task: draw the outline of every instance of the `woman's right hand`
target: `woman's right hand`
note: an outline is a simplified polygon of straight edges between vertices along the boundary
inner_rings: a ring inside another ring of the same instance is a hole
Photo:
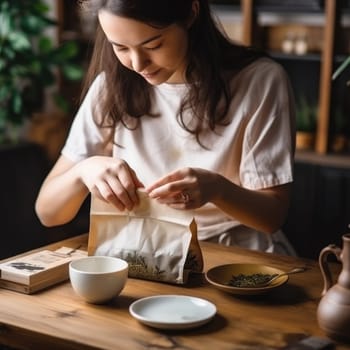
[[[93,156],[82,161],[80,165],[80,176],[81,180],[92,194],[100,199],[113,204],[121,211],[125,209],[130,210],[140,202],[136,191],[136,189],[144,186],[138,178],[134,170],[130,167],[126,161],[117,158],[102,156]]]

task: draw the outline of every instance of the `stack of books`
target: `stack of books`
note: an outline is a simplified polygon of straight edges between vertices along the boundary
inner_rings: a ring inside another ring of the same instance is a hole
[[[69,277],[69,264],[72,260],[81,258],[87,256],[87,252],[82,250],[66,247],[62,247],[56,250],[48,250],[44,249],[8,259],[4,262],[0,263],[0,287],[27,294],[31,294],[48,287],[68,279]]]

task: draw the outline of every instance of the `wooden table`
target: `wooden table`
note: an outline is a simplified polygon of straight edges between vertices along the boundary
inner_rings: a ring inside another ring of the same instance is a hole
[[[287,270],[297,265],[305,265],[309,267],[307,272],[290,276],[288,283],[265,295],[244,298],[225,293],[214,288],[206,282],[203,276],[199,274],[187,287],[133,279],[129,279],[125,288],[120,295],[107,305],[92,305],[84,302],[74,292],[69,282],[63,283],[33,295],[26,295],[0,288],[0,343],[19,349],[51,350],[58,349],[125,349],[129,350],[150,349],[170,349],[197,350],[207,349],[268,350],[279,349],[298,340],[310,335],[326,338],[323,331],[317,326],[316,311],[323,285],[323,281],[317,262],[250,251],[234,247],[226,247],[211,243],[201,243],[205,262],[205,271],[213,266],[229,263],[245,262],[266,264]],[[162,331],[147,327],[130,316],[128,309],[130,304],[137,299],[157,294],[180,294],[204,298],[214,303],[217,307],[217,314],[211,322],[197,329],[177,331]],[[81,243],[86,244],[87,236],[83,235],[50,246],[56,248],[63,245],[74,247]],[[337,343],[336,350],[350,349],[350,345]]]

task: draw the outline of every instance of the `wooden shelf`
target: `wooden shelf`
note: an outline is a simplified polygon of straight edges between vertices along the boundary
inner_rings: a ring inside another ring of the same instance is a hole
[[[304,55],[286,54],[276,51],[270,51],[271,56],[277,60],[291,64],[294,70],[296,65],[308,64],[306,71],[312,66],[317,90],[311,96],[318,108],[316,138],[314,150],[309,156],[310,162],[313,157],[318,161],[318,155],[329,155],[325,158],[339,158],[329,152],[330,148],[330,139],[332,92],[334,85],[332,81],[332,74],[336,66],[345,59],[346,53],[336,51],[336,41],[342,21],[347,14],[340,13],[341,1],[337,0],[324,1],[324,7],[317,8],[318,1],[314,1],[297,8],[292,9],[275,1],[277,7],[270,7],[262,6],[262,1],[256,0],[222,0],[220,1],[210,1],[213,6],[219,8],[220,12],[234,21],[238,21],[242,31],[242,42],[246,45],[254,45],[259,27],[268,25],[267,21],[260,23],[259,18],[272,18],[270,25],[286,25],[288,16],[294,21],[300,20],[301,24],[312,27],[316,25],[323,28],[322,33],[323,50],[319,53],[308,53]],[[77,11],[79,0],[57,0],[57,11],[60,25],[59,40],[63,41],[70,37],[77,38],[83,42],[88,42],[86,35],[82,30]],[[346,154],[340,158],[347,158]],[[270,4],[275,2],[265,1]],[[304,90],[300,88],[299,92]]]
[[[323,57],[319,54],[315,53],[311,53],[300,55],[292,54],[288,54],[281,52],[271,51],[273,52],[269,52],[272,58],[280,60],[286,60],[301,61],[303,62],[308,61],[321,62],[322,58]]]
[[[349,155],[343,154],[339,154],[331,153],[323,154],[317,153],[313,151],[301,151],[297,150],[295,156],[296,162],[300,162],[318,165],[327,166],[345,169],[350,169],[350,159]]]
[[[341,55],[336,55],[336,41],[340,26],[340,0],[325,1],[324,9],[320,8],[317,12],[319,16],[322,16],[323,28],[323,51],[319,54],[309,54],[301,56],[293,55],[288,55],[277,52],[271,55],[279,60],[293,60],[314,61],[320,64],[318,102],[318,110],[315,149],[312,155],[325,155],[329,153],[329,143],[332,90],[332,76],[335,63],[339,62]],[[254,45],[256,32],[259,26],[258,15],[261,10],[267,11],[263,7],[259,7],[260,1],[256,0],[241,0],[242,24],[242,40],[245,45]],[[287,13],[279,8],[269,9],[269,11],[277,11],[278,16],[281,12],[284,17]],[[309,24],[314,26],[314,23]],[[333,155],[328,156],[333,158]]]

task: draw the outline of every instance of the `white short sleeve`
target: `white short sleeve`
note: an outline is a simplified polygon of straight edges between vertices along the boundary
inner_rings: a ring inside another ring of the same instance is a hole
[[[244,117],[246,121],[242,146],[240,169],[240,181],[245,188],[256,189],[270,187],[292,182],[293,178],[293,161],[295,142],[295,124],[294,101],[288,78],[282,67],[277,64],[262,60],[260,64],[256,66],[252,74],[246,73],[245,78],[250,82],[246,86],[246,99]]]
[[[94,117],[96,103],[103,88],[104,79],[103,75],[99,75],[92,84],[83,102],[80,107],[76,116],[73,122],[65,144],[61,152],[64,156],[73,161],[77,162],[94,155],[110,155],[109,151],[105,148],[105,142],[106,136],[103,132],[103,130],[96,125]]]

